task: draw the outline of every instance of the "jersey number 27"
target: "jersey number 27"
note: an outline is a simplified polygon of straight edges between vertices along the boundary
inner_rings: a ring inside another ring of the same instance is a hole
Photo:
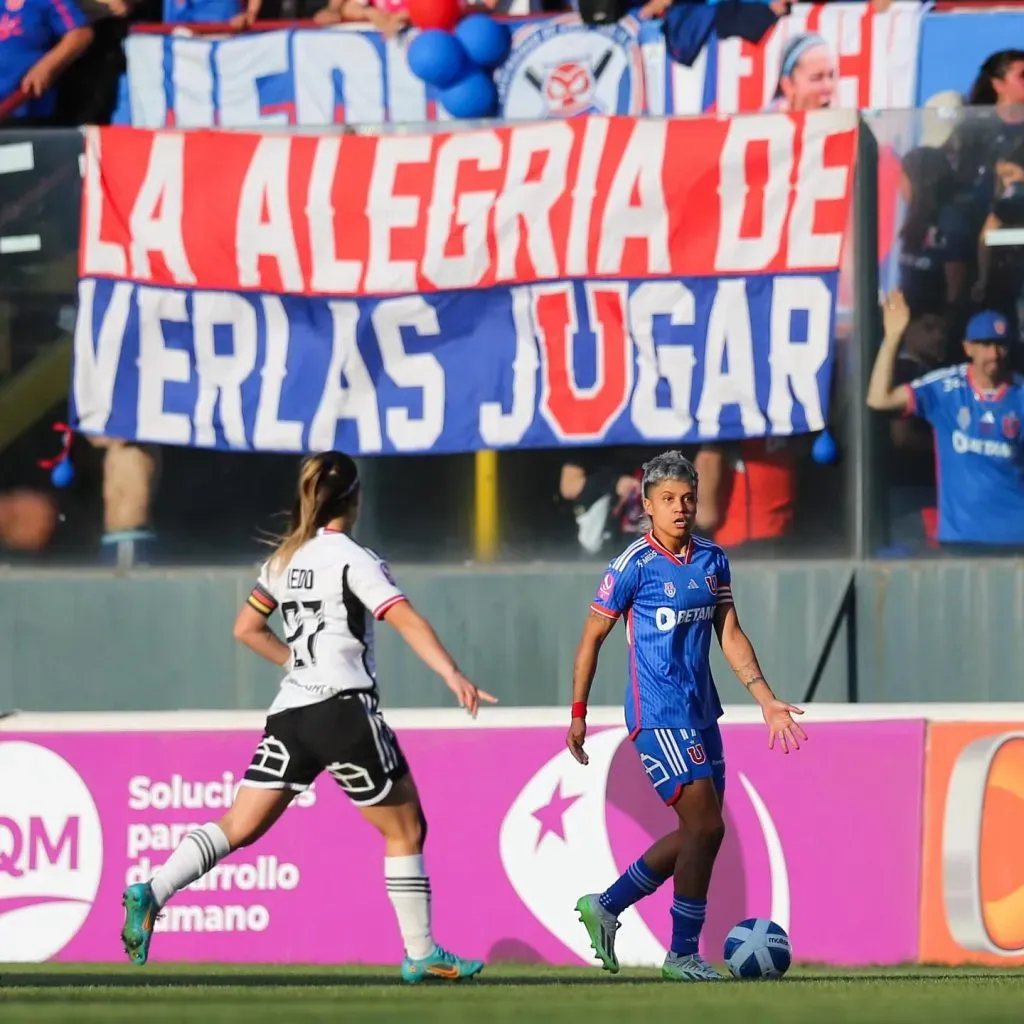
[[[286,633],[286,641],[293,653],[293,668],[298,669],[316,666],[316,652],[319,635],[325,626],[322,601],[284,601],[280,607]]]

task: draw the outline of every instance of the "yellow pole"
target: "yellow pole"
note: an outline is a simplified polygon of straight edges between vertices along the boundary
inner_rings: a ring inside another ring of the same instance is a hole
[[[493,450],[483,450],[475,453],[475,560],[488,562],[496,559],[498,540],[498,478],[497,471],[498,459],[497,452]]]

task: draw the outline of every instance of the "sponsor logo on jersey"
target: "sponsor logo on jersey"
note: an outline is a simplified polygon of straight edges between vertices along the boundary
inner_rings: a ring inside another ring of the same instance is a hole
[[[659,631],[668,632],[678,625],[693,623],[712,620],[716,609],[713,605],[676,610],[672,608],[660,607],[656,610],[654,617],[656,627]]]
[[[614,589],[614,579],[613,574],[609,573],[604,576],[598,590],[598,599],[605,601],[611,597]]]
[[[102,830],[98,811],[87,786],[69,762],[42,745],[21,741],[0,742],[0,779],[17,780],[17,784],[5,785],[0,810],[0,962],[42,962],[54,956],[73,939],[89,915],[99,887],[103,857]]]
[[[952,435],[952,444],[954,451],[958,454],[976,454],[990,457],[1008,459],[1013,457],[1013,447],[1005,441],[990,439],[973,438],[960,431],[954,431]]]
[[[573,15],[525,27],[515,34],[511,56],[499,73],[497,84],[503,117],[525,119],[563,118],[589,114],[638,114],[642,112],[644,99],[642,57],[633,19],[627,18],[615,25],[596,28],[583,24]]]

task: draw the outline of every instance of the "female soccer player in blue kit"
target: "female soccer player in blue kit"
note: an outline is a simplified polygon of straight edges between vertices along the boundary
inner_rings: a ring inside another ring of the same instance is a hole
[[[750,642],[740,626],[731,594],[731,573],[727,557],[719,546],[692,535],[697,505],[698,476],[692,464],[677,451],[667,451],[644,465],[643,502],[653,528],[609,564],[592,605],[574,661],[572,718],[566,742],[575,759],[585,765],[586,707],[601,646],[619,618],[625,616],[630,659],[624,716],[642,763],[657,792],[678,816],[678,829],[658,840],[603,893],[585,895],[575,905],[603,967],[615,974],[620,969],[614,947],[619,914],[673,876],[672,941],[662,972],[665,978],[683,981],[720,981],[722,976],[697,953],[712,869],[725,832],[722,811],[726,767],[718,721],[723,712],[709,666],[712,627],[731,667],[760,706],[769,732],[769,748],[778,741],[785,754],[807,736],[791,716],[803,711],[776,699],[763,675]]]

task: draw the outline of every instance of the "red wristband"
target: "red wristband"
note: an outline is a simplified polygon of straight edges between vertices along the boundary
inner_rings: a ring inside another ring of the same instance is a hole
[[[572,703],[571,708],[571,717],[574,719],[578,718],[585,719],[587,711],[587,706],[586,702],[581,702],[577,701]]]

